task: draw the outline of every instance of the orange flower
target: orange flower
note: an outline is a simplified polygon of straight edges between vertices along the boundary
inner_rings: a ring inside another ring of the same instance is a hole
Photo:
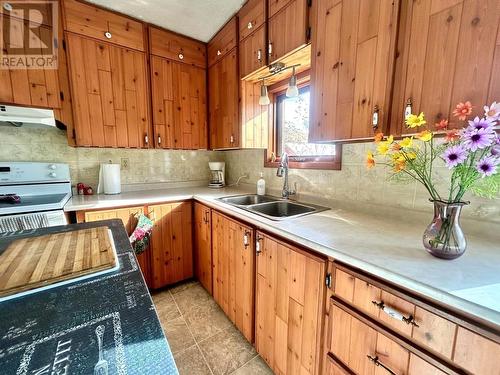
[[[402,146],[398,143],[396,142],[391,145],[391,149],[394,151],[398,151],[401,150]]]
[[[431,140],[433,136],[433,133],[428,130],[425,130],[417,134],[416,138],[425,142],[427,142]]]
[[[402,160],[404,161],[397,161],[394,165],[394,170],[395,172],[399,172],[405,169],[406,165],[406,161]]]
[[[366,160],[366,165],[367,169],[373,168],[375,165],[375,160],[372,152],[368,150]]]
[[[440,122],[435,124],[436,129],[440,130],[444,130],[447,129],[448,125],[448,120],[446,119],[442,119]]]
[[[459,118],[459,120],[464,121],[468,115],[472,114],[472,106],[469,100],[464,103],[461,102],[457,104],[455,109],[453,113],[454,116]]]
[[[459,136],[459,134],[457,130],[449,130],[446,132],[445,141],[448,142],[452,142],[458,140]]]
[[[374,141],[377,142],[383,141],[382,140],[384,136],[385,135],[381,132],[377,133],[376,133],[374,137]]]

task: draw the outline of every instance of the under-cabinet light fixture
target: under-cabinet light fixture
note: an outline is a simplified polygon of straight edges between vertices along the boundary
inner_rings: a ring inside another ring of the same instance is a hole
[[[262,106],[271,104],[270,103],[270,100],[268,94],[267,86],[265,85],[265,81],[266,80],[262,79],[262,82],[260,90],[261,90],[259,101],[259,105],[263,105]]]

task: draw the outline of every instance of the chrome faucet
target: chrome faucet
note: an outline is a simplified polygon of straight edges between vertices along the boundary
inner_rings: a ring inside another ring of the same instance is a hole
[[[278,167],[276,175],[279,177],[283,177],[284,174],[284,183],[282,191],[282,198],[287,199],[288,199],[290,195],[294,195],[296,193],[295,190],[290,190],[289,188],[288,173],[289,167],[288,162],[289,164],[289,159],[287,153],[284,152],[281,156],[281,159],[279,167]]]

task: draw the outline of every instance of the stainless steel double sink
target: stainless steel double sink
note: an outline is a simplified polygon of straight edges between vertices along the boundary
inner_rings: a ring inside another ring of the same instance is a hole
[[[329,208],[310,204],[306,204],[265,195],[262,196],[250,194],[248,195],[241,195],[218,198],[221,201],[272,220],[282,220],[306,215],[330,209]]]

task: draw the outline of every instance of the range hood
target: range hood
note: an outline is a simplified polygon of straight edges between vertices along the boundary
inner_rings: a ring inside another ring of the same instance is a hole
[[[56,127],[56,121],[54,115],[53,110],[28,107],[24,107],[0,104],[0,125],[15,126],[19,127],[26,125],[29,127]]]

